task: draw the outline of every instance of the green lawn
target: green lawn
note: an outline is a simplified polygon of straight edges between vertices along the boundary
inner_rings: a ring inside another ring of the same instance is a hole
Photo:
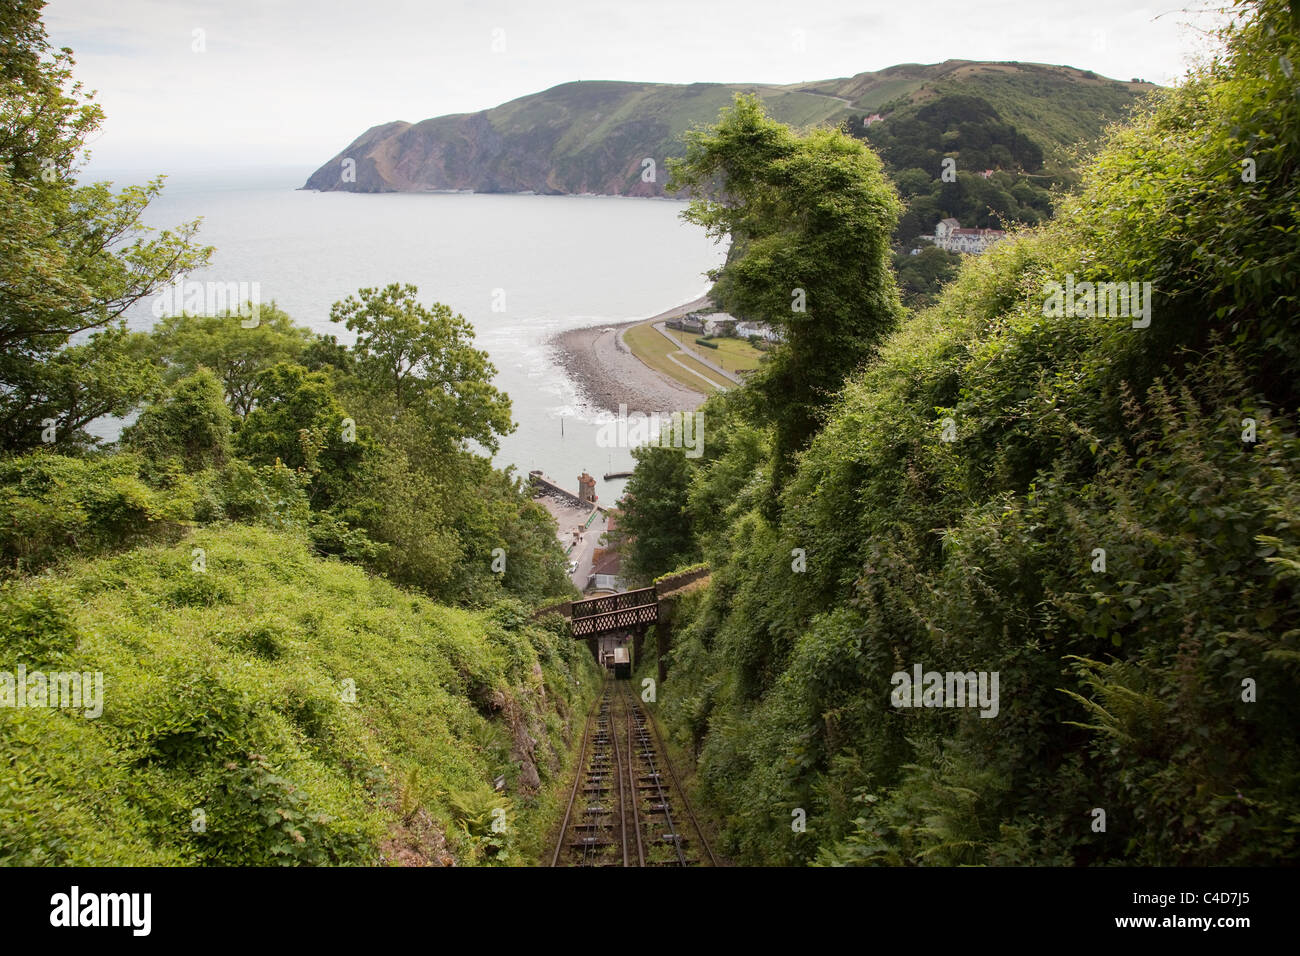
[[[708,383],[723,389],[733,387],[734,383],[679,351],[674,352],[671,342],[653,328],[651,321],[632,326],[625,334],[625,340],[637,358],[650,367],[697,391],[707,394],[714,390]],[[698,376],[686,371],[667,358],[673,352],[680,361],[706,378],[707,382]]]
[[[718,350],[707,349],[696,344],[695,340],[698,336],[694,333],[674,329],[666,328],[667,332],[689,349],[694,351],[730,372],[747,371],[757,368],[764,353],[752,345],[747,340],[736,338],[716,338],[708,340],[718,345]]]

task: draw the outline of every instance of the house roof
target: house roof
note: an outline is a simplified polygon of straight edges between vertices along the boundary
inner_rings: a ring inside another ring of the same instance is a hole
[[[592,574],[617,575],[621,569],[621,554],[614,548],[596,548],[593,552]]]

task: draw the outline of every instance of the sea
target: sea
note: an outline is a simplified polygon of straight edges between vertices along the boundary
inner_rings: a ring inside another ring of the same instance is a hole
[[[594,474],[601,503],[613,503],[626,482],[603,479],[604,473],[629,470],[634,465],[629,447],[603,447],[610,415],[588,405],[546,341],[557,332],[649,317],[702,295],[709,288],[706,272],[722,263],[726,250],[680,216],[686,204],[672,200],[611,197],[432,193],[363,194],[301,190],[311,168],[276,167],[168,173],[164,193],[145,210],[144,223],[160,230],[201,218],[198,242],[214,247],[210,266],[187,276],[188,281],[256,284],[261,304],[274,302],[300,324],[351,343],[353,333],[329,320],[330,306],[363,288],[402,283],[417,286],[422,303],[443,302],[474,325],[477,346],[487,351],[497,370],[495,385],[511,397],[516,430],[502,439],[494,462],[524,474],[537,468],[562,486],[575,490],[580,472]],[[158,171],[89,169],[85,179],[124,185],[143,182]],[[147,329],[157,321],[154,299],[138,302],[126,316],[130,328]],[[104,422],[99,433],[110,438],[121,424]]]

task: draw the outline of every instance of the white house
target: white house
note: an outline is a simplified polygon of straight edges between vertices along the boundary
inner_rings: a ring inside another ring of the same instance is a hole
[[[931,242],[937,247],[958,253],[979,254],[1006,236],[1005,231],[994,229],[961,228],[959,220],[949,217],[936,224],[934,237],[920,237]]]

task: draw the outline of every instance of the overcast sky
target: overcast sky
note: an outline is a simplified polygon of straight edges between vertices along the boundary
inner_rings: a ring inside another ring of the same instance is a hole
[[[108,120],[93,145],[95,167],[170,169],[229,165],[321,164],[371,125],[397,119],[414,121],[446,113],[475,111],[570,80],[611,79],[685,83],[699,81],[787,83],[844,76],[906,62],[934,63],[953,58],[1061,63],[1118,78],[1170,83],[1208,49],[1206,0],[1173,0],[1144,6],[1140,0],[900,0],[646,0],[186,0],[50,0],[44,14],[52,42],[75,50],[78,77],[98,92]]]

